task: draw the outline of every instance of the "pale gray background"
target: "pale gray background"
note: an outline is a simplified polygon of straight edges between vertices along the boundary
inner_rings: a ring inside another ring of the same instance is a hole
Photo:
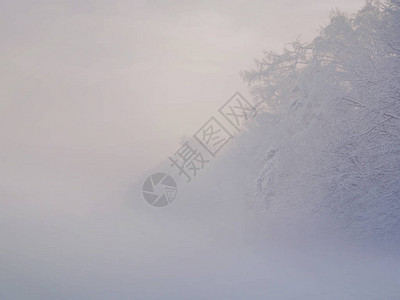
[[[214,297],[198,287],[210,285],[217,278],[229,277],[221,285],[227,289],[240,283],[257,292],[258,280],[275,277],[256,269],[263,256],[231,247],[230,237],[204,231],[201,222],[192,224],[190,217],[182,215],[173,222],[167,216],[172,211],[156,211],[141,199],[138,192],[132,188],[133,183],[177,148],[181,136],[192,134],[237,90],[248,96],[247,89],[239,77],[239,71],[253,67],[253,59],[262,56],[262,50],[278,50],[301,34],[301,40],[310,41],[321,25],[328,23],[330,10],[338,7],[347,12],[354,12],[363,5],[361,0],[235,1],[4,1],[0,2],[0,166],[0,298],[4,299],[147,298],[177,298],[180,282],[202,299]],[[313,282],[306,278],[301,283],[291,271],[283,271],[295,290],[296,283],[313,289]],[[228,275],[237,267],[250,279],[243,283],[241,278]],[[211,246],[218,242],[226,244],[227,249],[217,251]],[[199,212],[198,219],[209,223],[208,214]],[[238,252],[248,259],[244,262],[235,260]],[[270,290],[279,288],[279,281]],[[190,265],[198,259],[199,264]]]

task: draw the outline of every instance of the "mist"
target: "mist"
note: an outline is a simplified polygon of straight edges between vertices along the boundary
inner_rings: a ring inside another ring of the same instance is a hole
[[[365,1],[190,1],[3,1],[0,5],[1,64],[0,131],[0,234],[2,241],[0,248],[0,299],[350,299],[376,299],[383,294],[390,300],[399,296],[399,261],[392,252],[387,255],[341,241],[324,240],[310,248],[312,237],[288,240],[277,233],[267,238],[258,219],[247,213],[244,199],[258,174],[237,172],[237,168],[252,171],[261,165],[251,155],[252,144],[246,143],[246,135],[234,139],[233,145],[212,163],[195,182],[178,188],[179,196],[168,208],[154,208],[142,199],[141,190],[144,179],[166,161],[179,147],[182,137],[191,136],[238,90],[249,100],[254,97],[239,74],[266,50],[279,51],[287,43],[300,37],[302,41],[311,42],[322,26],[329,23],[329,12],[338,7],[349,15],[361,8]],[[263,149],[269,148],[269,140],[264,140]]]

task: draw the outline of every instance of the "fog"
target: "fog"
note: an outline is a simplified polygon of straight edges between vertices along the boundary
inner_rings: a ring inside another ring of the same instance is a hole
[[[362,7],[363,1],[310,1],[116,1],[1,1],[0,6],[1,63],[0,130],[0,270],[0,299],[324,299],[372,299],[379,296],[378,286],[395,300],[398,280],[392,273],[398,268],[398,261],[371,257],[348,248],[346,254],[327,246],[312,253],[298,249],[270,247],[260,236],[248,236],[242,202],[213,201],[214,181],[205,174],[203,180],[193,184],[173,205],[162,209],[152,207],[142,199],[140,189],[143,178],[178,148],[181,137],[192,135],[236,90],[251,98],[238,72],[250,67],[263,50],[278,50],[299,36],[301,40],[310,41],[321,25],[328,23],[330,10],[336,8],[351,13]],[[205,185],[211,188],[199,194]]]

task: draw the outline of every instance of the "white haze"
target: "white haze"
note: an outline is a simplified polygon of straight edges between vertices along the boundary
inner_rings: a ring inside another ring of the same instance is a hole
[[[364,1],[263,1],[4,1],[0,3],[1,65],[0,120],[0,299],[378,299],[384,289],[387,299],[396,299],[399,293],[398,260],[331,245],[317,247],[309,253],[301,248],[279,247],[248,230],[248,217],[235,194],[234,185],[255,179],[253,175],[223,179],[226,174],[223,168],[235,163],[252,164],[251,158],[238,162],[235,156],[222,158],[198,182],[194,182],[172,205],[164,209],[154,209],[140,198],[140,183],[150,170],[177,149],[181,136],[192,134],[237,90],[250,97],[238,71],[248,68],[263,49],[278,50],[301,34],[302,40],[311,41],[321,25],[328,23],[329,11],[335,7],[354,13]],[[225,199],[214,197],[221,187]]]

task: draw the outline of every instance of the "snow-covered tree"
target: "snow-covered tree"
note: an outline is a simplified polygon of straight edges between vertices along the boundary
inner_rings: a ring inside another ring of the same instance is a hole
[[[267,217],[274,221],[281,212],[288,218],[291,210],[290,220],[294,222],[300,218],[314,228],[317,223],[328,228],[334,228],[341,236],[344,232],[350,237],[359,239],[370,238],[400,243],[400,1],[394,0],[385,2],[369,1],[355,16],[349,16],[337,11],[332,13],[330,22],[311,43],[294,42],[280,54],[267,52],[262,59],[257,60],[254,69],[243,73],[243,79],[250,84],[255,95],[265,100],[265,118],[269,118],[272,111],[281,120],[272,128],[265,128],[265,136],[270,139],[270,148],[265,150],[265,159],[257,184],[258,192],[263,201],[268,204]]]

